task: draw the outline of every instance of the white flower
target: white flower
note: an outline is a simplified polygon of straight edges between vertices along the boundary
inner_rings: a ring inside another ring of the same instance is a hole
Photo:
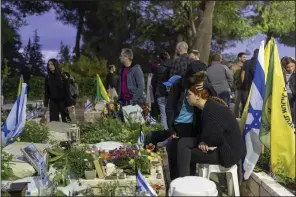
[[[89,159],[85,159],[83,160],[87,162],[88,160]]]

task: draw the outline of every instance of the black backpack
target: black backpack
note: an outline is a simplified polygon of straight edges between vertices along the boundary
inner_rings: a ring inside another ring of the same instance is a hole
[[[77,83],[75,83],[75,81],[73,77],[68,73],[64,73],[65,79],[68,80],[69,84],[69,88],[70,96],[72,100],[76,100],[78,98],[79,94],[79,88]]]

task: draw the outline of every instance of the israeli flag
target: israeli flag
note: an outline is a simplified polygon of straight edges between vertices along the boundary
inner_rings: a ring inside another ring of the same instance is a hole
[[[34,119],[32,118],[38,117],[40,109],[41,109],[38,104],[37,102],[32,112],[28,113],[26,119],[29,120]]]
[[[141,130],[140,135],[139,137],[136,145],[138,150],[140,150],[140,144],[143,148],[144,144],[144,139],[145,137],[143,131],[142,132]]]
[[[250,94],[250,99],[248,111],[243,137],[246,145],[247,151],[245,158],[243,158],[243,170],[242,168],[243,176],[244,181],[248,179],[253,171],[258,160],[261,152],[261,143],[259,139],[260,125],[264,98],[265,90],[265,83],[264,60],[264,41],[261,41],[255,73]]]
[[[9,143],[11,138],[17,138],[21,133],[22,132],[26,122],[26,115],[27,95],[27,85],[26,83],[22,83],[22,89],[19,96],[18,97],[3,126],[2,133],[2,142],[5,146]]]
[[[136,176],[136,182],[137,192],[142,192],[144,193],[145,191],[145,196],[157,196],[156,192],[153,189],[146,180],[142,174],[140,170],[138,170]]]
[[[91,102],[87,99],[86,103],[85,104],[85,111],[88,112],[89,112],[92,106]]]

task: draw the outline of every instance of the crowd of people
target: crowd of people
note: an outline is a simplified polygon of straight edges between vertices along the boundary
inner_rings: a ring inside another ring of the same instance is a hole
[[[162,50],[157,57],[158,63],[154,64],[150,71],[147,82],[146,95],[144,75],[140,65],[133,61],[133,53],[131,49],[123,48],[119,57],[121,64],[116,78],[116,69],[114,65],[110,65],[105,85],[110,95],[116,95],[121,106],[136,105],[143,107],[145,103],[149,103],[152,116],[156,119],[158,110],[163,130],[151,132],[144,143],[162,143],[166,144],[169,161],[171,180],[180,177],[194,174],[196,163],[218,164],[227,167],[237,164],[246,154],[246,149],[237,120],[241,115],[247,100],[254,76],[259,50],[255,50],[252,57],[247,61],[247,53],[238,53],[236,63],[224,64],[222,54],[216,53],[211,57],[211,62],[208,66],[199,60],[200,54],[196,49],[189,52],[187,42],[179,42],[176,46],[177,57],[172,59],[167,51]],[[58,62],[51,58],[48,62],[48,76],[46,77],[44,106],[50,106],[50,121],[59,121],[59,114],[61,114],[63,122],[70,118],[65,111],[72,109],[75,104],[75,100],[69,96],[69,76],[60,70]],[[281,61],[293,119],[295,123],[296,78],[295,69],[295,59],[285,56]],[[234,92],[234,108],[232,111],[232,96]]]

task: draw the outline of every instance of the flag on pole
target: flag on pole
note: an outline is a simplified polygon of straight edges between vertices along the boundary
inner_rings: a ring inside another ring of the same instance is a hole
[[[18,137],[21,133],[25,125],[26,119],[26,115],[27,95],[27,85],[28,84],[24,83],[22,85],[21,92],[11,110],[3,126],[2,133],[2,143],[6,146],[9,142],[10,144],[10,139],[14,139]]]
[[[104,86],[101,80],[99,75],[97,73],[97,94],[96,98],[100,100],[107,100],[105,101],[110,102],[110,99]]]
[[[254,75],[254,79],[252,83],[252,87],[250,92],[250,96],[248,106],[248,111],[244,112],[248,115],[245,115],[246,118],[243,135],[247,150],[247,154],[243,159],[243,170],[242,168],[243,176],[243,180],[247,180],[253,171],[258,160],[261,152],[261,144],[259,139],[260,123],[262,111],[263,102],[265,90],[265,83],[264,60],[264,41],[261,41],[258,57],[256,65],[256,69]]]
[[[89,112],[92,106],[91,102],[90,102],[88,98],[85,104],[85,111],[88,112]]]
[[[138,137],[138,140],[136,145],[138,150],[140,150],[140,144],[143,148],[144,144],[144,141],[145,137],[143,132],[141,128],[139,139]]]
[[[265,51],[265,63],[270,65],[269,66],[266,84],[265,95],[263,106],[261,123],[260,134],[260,140],[271,152],[271,165],[272,171],[275,175],[277,171],[282,170],[287,173],[288,177],[295,179],[295,131],[291,116],[291,112],[286,91],[284,78],[282,70],[279,56],[277,46],[274,38],[272,38],[267,44]]]
[[[20,79],[18,87],[18,92],[17,96],[19,96],[21,94],[23,81],[23,77],[21,74]]]
[[[145,196],[157,196],[156,192],[153,189],[146,180],[142,174],[140,170],[138,170],[136,176],[136,184],[137,192],[145,192]]]

